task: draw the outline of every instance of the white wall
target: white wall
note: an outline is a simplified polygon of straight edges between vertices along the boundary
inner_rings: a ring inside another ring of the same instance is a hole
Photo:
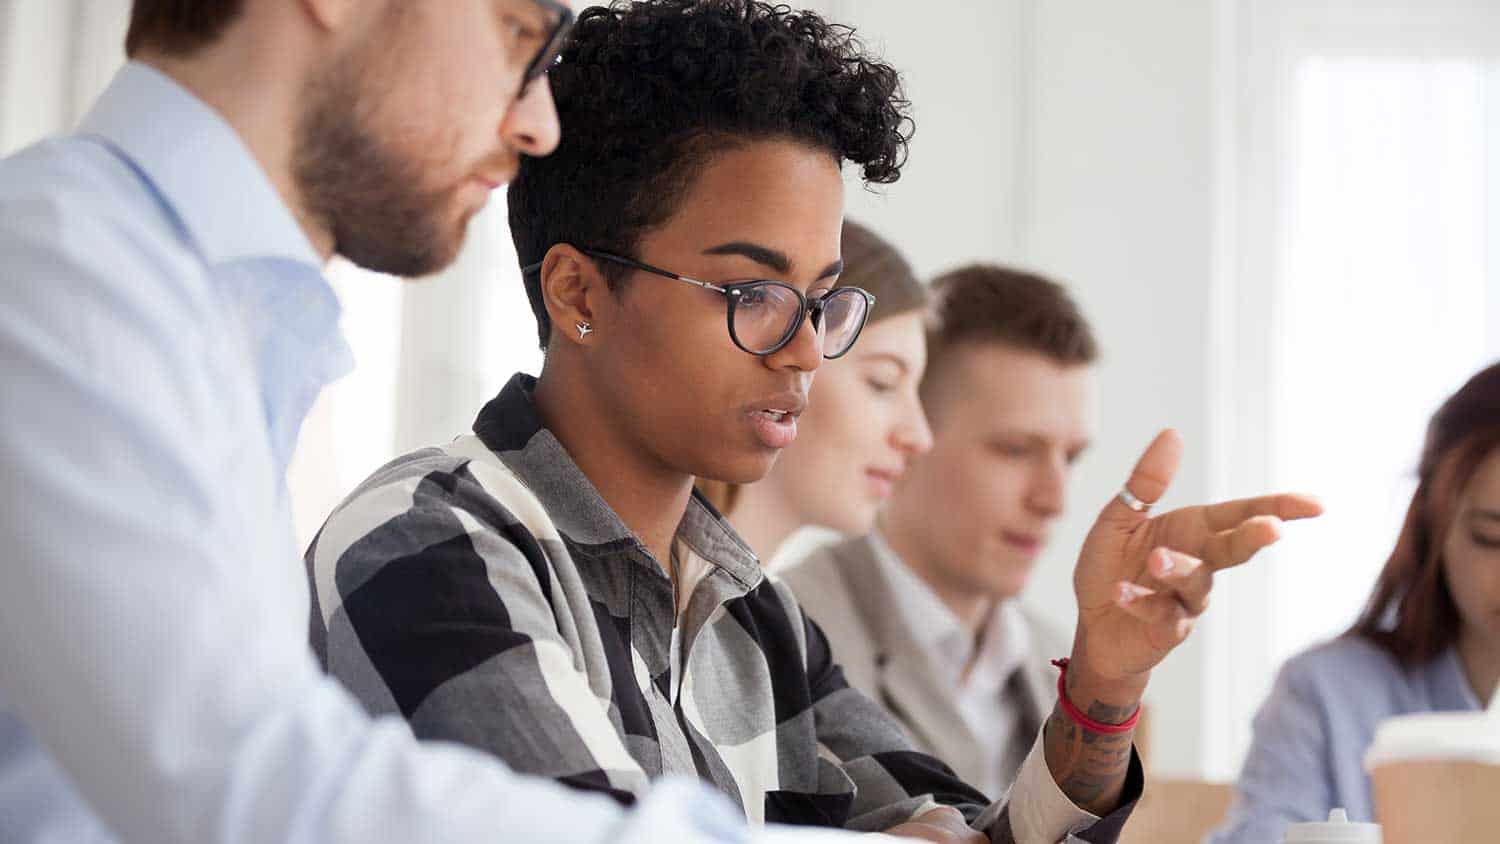
[[[0,154],[6,154],[44,135],[58,130],[71,120],[71,106],[64,94],[59,76],[44,72],[28,73],[23,68],[42,67],[42,53],[65,42],[71,22],[71,10],[63,3],[30,3],[19,0],[3,0],[0,4]]]
[[[1015,260],[1021,215],[1016,214],[1023,165],[1022,122],[1026,98],[1023,17],[1029,4],[1016,0],[958,0],[929,4],[916,14],[913,4],[878,0],[826,0],[809,4],[833,20],[853,24],[866,45],[902,70],[917,127],[909,161],[898,184],[867,189],[851,176],[847,198],[849,213],[899,243],[920,274],[930,275],[970,260]]]
[[[1210,342],[1217,207],[1214,4],[1200,0],[1139,0],[1126,4],[1049,0],[1035,5],[1030,188],[1021,243],[1024,260],[1070,282],[1097,326],[1106,355],[1101,368],[1101,431],[1097,450],[1076,476],[1074,504],[1035,596],[1051,605],[1072,598],[1066,578],[1074,543],[1091,522],[1095,506],[1121,484],[1139,451],[1160,427],[1178,427],[1187,443],[1182,470],[1164,505],[1203,502],[1210,496]],[[1205,641],[1202,629],[1152,678],[1153,767],[1161,772],[1201,773],[1209,730],[1205,718]]]
[[[0,156],[41,138],[68,128],[79,118],[123,60],[123,42],[130,0],[0,0]]]

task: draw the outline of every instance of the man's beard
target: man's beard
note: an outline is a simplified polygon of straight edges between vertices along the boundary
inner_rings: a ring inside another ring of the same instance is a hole
[[[426,188],[422,168],[410,158],[393,153],[361,119],[372,110],[362,107],[365,94],[356,82],[360,69],[357,62],[345,61],[308,89],[308,105],[299,122],[293,157],[293,172],[305,211],[332,235],[334,252],[369,270],[405,277],[425,276],[443,268],[455,258],[463,233],[444,230],[443,193]]]

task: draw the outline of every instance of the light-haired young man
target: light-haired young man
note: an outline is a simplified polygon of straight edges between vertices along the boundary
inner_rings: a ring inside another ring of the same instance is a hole
[[[874,533],[820,549],[783,574],[811,615],[822,624],[851,684],[873,696],[898,718],[917,745],[949,763],[960,776],[992,793],[1004,793],[1055,700],[1056,672],[1047,661],[1067,653],[1069,638],[1016,601],[1064,508],[1070,467],[1093,439],[1093,385],[1097,343],[1088,321],[1063,287],[1039,276],[993,265],[972,265],[937,278],[928,341],[929,361],[920,392],[935,437],[932,452],[916,458],[896,489]]]

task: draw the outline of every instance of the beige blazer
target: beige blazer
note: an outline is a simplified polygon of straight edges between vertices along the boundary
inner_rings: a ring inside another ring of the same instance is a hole
[[[790,586],[807,614],[824,630],[851,686],[866,692],[900,721],[917,747],[949,764],[967,783],[983,782],[990,755],[965,723],[951,690],[943,687],[912,634],[903,623],[903,613],[869,538],[860,537],[821,547],[779,572],[779,577]],[[1022,671],[1024,720],[1039,729],[1055,704],[1057,671],[1049,662],[1070,652],[1070,642],[1029,610],[1021,610],[1031,639],[1032,653]],[[1015,751],[1018,761],[1031,748],[1029,743]]]

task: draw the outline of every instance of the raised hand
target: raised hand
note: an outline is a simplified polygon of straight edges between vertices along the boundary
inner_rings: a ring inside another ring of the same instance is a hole
[[[1242,564],[1280,538],[1282,522],[1318,516],[1323,510],[1317,500],[1303,495],[1281,494],[1178,509],[1155,517],[1127,503],[1132,497],[1146,507],[1161,499],[1176,474],[1182,451],[1181,437],[1171,430],[1160,433],[1142,456],[1124,486],[1126,493],[1109,501],[1084,542],[1073,580],[1080,613],[1072,667],[1103,681],[1145,682],[1146,674],[1189,635],[1195,619],[1206,610],[1215,573]]]
[[[1142,455],[1120,495],[1107,504],[1084,542],[1073,580],[1080,613],[1066,679],[1066,697],[1087,722],[1078,721],[1058,705],[1045,726],[1045,751],[1049,769],[1063,792],[1078,805],[1102,816],[1118,807],[1130,758],[1133,736],[1131,729],[1102,731],[1101,725],[1124,725],[1138,709],[1151,670],[1190,634],[1195,619],[1206,610],[1215,572],[1248,562],[1259,550],[1279,540],[1282,522],[1318,516],[1322,506],[1309,496],[1282,494],[1179,509],[1157,516],[1149,515],[1150,506],[1162,498],[1177,472],[1182,450],[1181,437],[1169,429],[1158,436]]]

